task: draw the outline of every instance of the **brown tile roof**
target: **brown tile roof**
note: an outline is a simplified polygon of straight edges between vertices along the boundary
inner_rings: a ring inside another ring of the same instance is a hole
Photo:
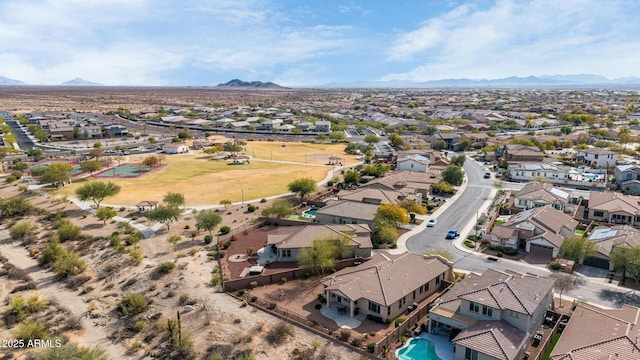
[[[528,222],[544,230],[553,232],[553,233],[558,234],[563,227],[570,229],[574,229],[578,224],[578,222],[568,215],[549,206],[544,206],[524,211],[511,217],[504,225],[511,227],[523,223]]]
[[[589,205],[588,204],[589,209],[595,209],[609,212],[620,211],[625,211],[632,214],[636,214],[640,213],[639,198],[631,195],[624,195],[620,193],[609,191],[603,192],[590,192]]]
[[[617,226],[605,227],[596,227],[588,239],[595,242],[598,247],[598,252],[606,256],[609,256],[615,246],[627,244],[629,247],[640,246],[640,230],[639,230],[627,225],[615,225]]]
[[[512,227],[508,227],[500,225],[495,225],[490,233],[490,234],[495,236],[501,239],[507,239],[516,238],[518,234],[518,229],[516,229]]]
[[[553,287],[555,280],[551,278],[534,276],[529,274],[507,273],[489,269],[481,275],[471,273],[438,300],[437,306],[456,312],[458,311],[462,299],[468,300],[499,309],[511,310],[524,314],[532,314],[539,305],[541,300]]]
[[[360,202],[364,202],[386,204],[390,203],[392,204],[396,204],[405,199],[405,195],[398,191],[364,187],[353,190],[342,190],[336,195],[340,199]]]
[[[339,225],[312,225],[284,227],[278,227],[278,234],[272,234],[268,236],[268,244],[273,244],[282,249],[289,249],[311,247],[315,240],[330,239],[337,239],[344,236],[350,238],[349,246],[356,246],[359,248],[373,248],[370,237],[372,232],[367,224],[341,224]]]
[[[640,335],[640,308],[624,305],[622,309],[602,309],[583,303],[578,305],[551,354],[551,360],[588,360],[611,359],[640,359],[640,346],[635,342]],[[617,355],[617,357],[608,357]]]
[[[521,190],[514,194],[515,199],[532,200],[543,200],[549,203],[554,203],[561,202],[566,204],[570,201],[568,199],[570,194],[561,190],[554,188],[553,184],[547,183],[540,183],[534,182],[532,183],[527,183]]]
[[[319,214],[364,220],[365,221],[373,221],[378,205],[374,204],[359,202],[344,200],[329,200],[326,206],[316,210],[316,216]]]
[[[426,256],[408,253],[396,256],[380,253],[373,256],[369,261],[357,266],[343,269],[321,280],[326,289],[339,291],[353,301],[363,298],[384,306],[392,305],[401,298],[417,289],[422,285],[443,273],[452,269],[452,264],[437,256]]]
[[[458,334],[452,341],[455,344],[460,345],[501,360],[514,360],[524,345],[527,339],[527,333],[520,330],[505,321],[479,321]]]

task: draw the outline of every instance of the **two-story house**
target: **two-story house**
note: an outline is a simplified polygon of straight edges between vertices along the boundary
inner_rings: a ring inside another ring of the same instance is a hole
[[[575,230],[578,224],[578,222],[568,215],[551,207],[549,204],[545,206],[529,209],[514,215],[505,223],[501,225],[495,225],[489,233],[483,235],[483,239],[487,239],[491,241],[492,245],[508,247],[525,250],[527,252],[534,252],[543,256],[557,257],[561,245],[564,239],[575,235]]]
[[[554,187],[553,184],[533,182],[527,184],[519,191],[513,194],[514,200],[513,208],[520,210],[525,210],[550,205],[555,209],[566,213],[573,214],[577,206],[572,203],[570,197],[570,192]]]
[[[461,137],[460,134],[452,132],[439,132],[432,135],[430,139],[431,145],[433,149],[435,143],[436,144],[439,141],[444,141],[446,145],[444,149],[447,150],[456,150],[461,141]]]
[[[317,120],[315,123],[315,129],[314,127],[315,132],[328,133],[331,131],[331,122],[327,120]]]
[[[470,147],[477,150],[482,148],[486,146],[488,141],[489,137],[486,133],[467,133],[462,135],[462,140],[468,140],[469,142]]]
[[[429,311],[429,332],[451,339],[455,346],[455,360],[478,359],[497,359],[512,360],[521,359],[528,340],[542,322],[547,309],[552,304],[555,279],[548,277],[541,277],[529,274],[507,273],[489,269],[481,275],[471,273],[435,302],[435,306]]]
[[[604,148],[590,148],[588,149],[578,150],[576,157],[577,160],[586,164],[587,165],[594,166],[600,168],[607,168],[615,166],[619,155],[615,152]]]
[[[640,195],[640,166],[635,164],[629,164],[625,165],[620,165],[616,166],[614,170],[614,174],[616,189],[621,190],[625,194],[636,195]]]
[[[590,220],[615,224],[627,224],[633,226],[640,226],[640,198],[630,195],[626,195],[610,191],[604,192],[590,192],[587,208],[587,219]]]
[[[453,279],[452,263],[439,256],[429,256],[410,253],[395,255],[387,253],[377,253],[369,260],[357,266],[343,269],[322,279],[327,307],[336,306],[346,312],[352,317],[358,314],[370,315],[384,321],[388,319],[392,320],[403,314],[414,303],[418,303],[449,285]]]
[[[544,158],[544,154],[538,147],[534,146],[528,146],[517,144],[507,144],[496,149],[496,158],[502,163],[525,162],[541,162]]]

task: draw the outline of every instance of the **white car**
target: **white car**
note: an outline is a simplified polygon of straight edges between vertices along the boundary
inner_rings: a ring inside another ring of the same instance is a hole
[[[431,218],[433,219],[428,220],[427,225],[427,227],[434,227],[437,223],[437,219]]]

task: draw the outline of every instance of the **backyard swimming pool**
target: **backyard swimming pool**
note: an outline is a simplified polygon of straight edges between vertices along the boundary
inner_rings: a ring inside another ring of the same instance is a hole
[[[408,344],[403,348],[398,351],[398,358],[402,360],[442,360],[437,355],[435,351],[435,347],[433,343],[428,340],[419,338],[411,339]]]
[[[307,218],[315,218],[316,214],[316,210],[312,208],[302,213],[302,217]]]
[[[454,360],[455,356],[453,350],[453,344],[446,339],[431,334],[423,333],[416,337],[410,339],[405,346],[397,350],[396,351],[396,358],[403,360]]]

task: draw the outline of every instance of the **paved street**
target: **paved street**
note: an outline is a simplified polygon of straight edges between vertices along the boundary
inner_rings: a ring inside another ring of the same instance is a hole
[[[457,199],[453,199],[446,209],[437,215],[438,222],[434,228],[426,228],[406,240],[406,247],[409,251],[422,254],[429,249],[442,248],[452,253],[454,257],[454,269],[481,273],[490,268],[502,271],[508,270],[539,275],[549,275],[553,272],[543,267],[520,262],[503,259],[496,263],[487,261],[485,255],[462,250],[462,240],[472,231],[476,221],[476,210],[485,211],[493,193],[493,179],[483,179],[484,166],[468,157],[463,167],[467,175],[466,185]],[[620,307],[624,304],[640,306],[640,295],[636,292],[607,283],[603,277],[588,277],[577,274],[583,281],[582,285],[574,290],[563,293],[563,300],[580,299],[606,307]],[[454,241],[445,239],[446,232],[451,228],[458,229],[461,233],[460,238]],[[519,184],[506,184],[506,188],[520,188]]]

